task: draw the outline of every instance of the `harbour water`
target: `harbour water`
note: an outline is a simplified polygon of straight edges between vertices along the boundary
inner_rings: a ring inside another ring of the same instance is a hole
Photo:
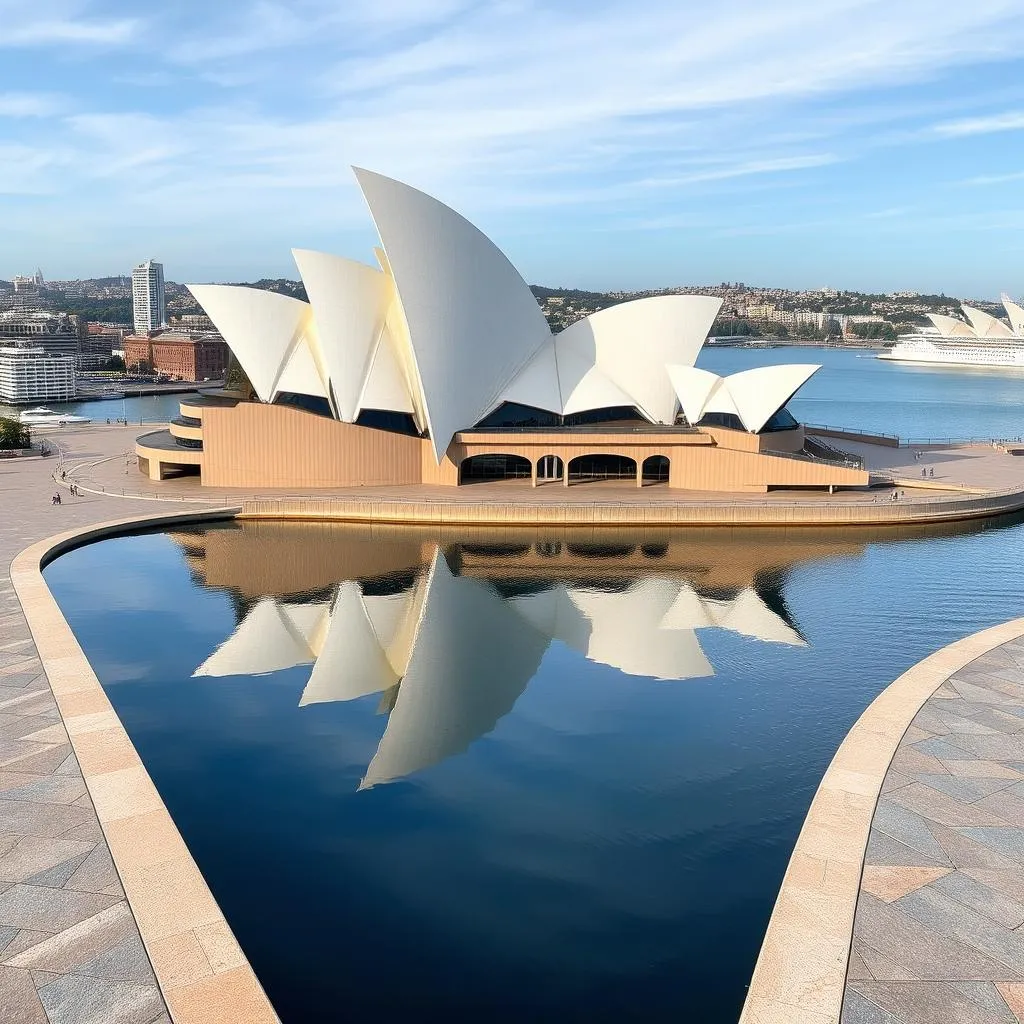
[[[1015,438],[1024,433],[1024,371],[1009,369],[941,367],[894,363],[876,359],[875,352],[805,347],[781,347],[769,349],[704,348],[697,364],[722,375],[761,365],[801,362],[822,364],[823,369],[809,381],[789,406],[797,417],[807,422],[893,433],[905,438]],[[88,416],[98,421],[127,417],[130,423],[163,423],[178,415],[179,394],[98,401],[49,404],[56,411]],[[0,408],[0,413],[17,415],[18,411]]]
[[[735,1022],[785,865],[817,783],[841,739],[872,698],[905,669],[948,641],[1024,612],[1024,519],[1016,518],[902,531],[437,531],[262,522],[184,528],[111,539],[63,555],[46,569],[46,578],[284,1023],[337,1020],[390,1021],[430,1013],[449,1019]],[[906,369],[837,351],[708,351],[701,363],[723,374],[774,360],[826,363],[794,410],[803,419],[923,436],[1017,436],[1024,432],[1024,376]]]

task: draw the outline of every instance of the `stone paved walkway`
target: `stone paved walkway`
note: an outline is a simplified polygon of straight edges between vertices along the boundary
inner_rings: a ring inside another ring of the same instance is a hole
[[[62,506],[51,506],[53,458],[0,462],[0,683],[0,1021],[9,1024],[169,1024],[170,1019],[116,871],[9,576],[11,559],[29,544],[66,529],[152,510],[152,503],[105,497],[74,498],[64,493]],[[92,451],[84,440],[68,445],[82,457]]]
[[[921,708],[900,744],[887,773],[872,822],[858,902],[841,1024],[1010,1024],[1024,1020],[1024,639],[995,648],[952,675]]]

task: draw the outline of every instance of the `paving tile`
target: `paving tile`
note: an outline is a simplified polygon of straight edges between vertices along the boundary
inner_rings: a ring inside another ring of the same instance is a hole
[[[968,875],[991,889],[1004,893],[1012,901],[1024,905],[1024,874],[1017,865],[1011,865],[1009,870],[994,870],[976,867],[963,867],[962,873]]]
[[[886,797],[879,800],[872,822],[872,828],[913,849],[934,858],[941,863],[949,863],[941,847],[933,836],[925,819],[913,810],[894,802],[896,797],[905,791],[901,789]]]
[[[43,804],[26,801],[7,800],[0,798],[0,818],[6,831],[13,834],[56,838],[68,830],[94,817],[84,810],[73,806],[53,804]]]
[[[976,807],[982,807],[1001,817],[1005,822],[1019,828],[1024,828],[1024,785],[1016,784],[1005,789],[988,795],[975,803]]]
[[[1015,934],[1007,927],[932,888],[918,890],[899,900],[895,905],[903,913],[934,931],[976,949],[1005,966],[1004,972],[994,976],[993,980],[1013,980],[1024,977],[1024,936]]]
[[[975,827],[963,828],[959,830],[964,836],[973,839],[1004,857],[1020,864],[1024,864],[1024,829],[1006,826],[1004,827]]]
[[[1009,706],[987,708],[973,716],[973,720],[979,724],[988,726],[997,732],[1018,733],[1024,730],[1024,714],[1017,713],[1024,710]]]
[[[1006,1016],[1007,1004],[1000,992],[998,985],[986,982],[951,982],[950,986],[974,1002],[986,1008],[1000,1019],[1000,1015]]]
[[[856,949],[851,950],[847,972],[847,978],[856,980],[858,979],[867,980],[873,977],[862,956]]]
[[[58,744],[49,745],[6,766],[20,772],[53,773],[59,765],[66,761],[71,752],[70,742],[65,741]]]
[[[3,1011],[3,1024],[48,1024],[47,1018],[37,992],[33,979],[28,971],[0,966],[0,1007]]]
[[[163,1003],[155,986],[123,982],[111,982],[101,979],[67,975],[39,990],[39,996],[51,1024],[148,1024],[163,1010]]]
[[[77,972],[82,964],[87,963],[131,937],[137,936],[137,928],[126,901],[120,900],[111,906],[56,934],[44,935],[15,954],[8,955],[5,962],[12,966],[34,970],[46,970],[62,973]]]
[[[913,745],[914,749],[923,754],[929,755],[941,760],[969,760],[974,759],[978,756],[976,752],[957,743],[953,743],[950,736],[925,740]]]
[[[982,777],[964,778],[942,774],[922,773],[916,778],[920,784],[937,790],[956,800],[967,803],[976,801],[1017,784],[1013,778],[986,778]]]
[[[939,763],[948,773],[957,777],[968,778],[1005,778],[1017,781],[1024,780],[1024,765],[1019,766],[1013,763],[1005,763],[989,760],[955,760]]]
[[[1008,734],[978,735],[972,734],[961,734],[957,736],[957,746],[970,752],[971,757],[994,760],[1019,761],[1024,760],[1024,734]]]
[[[88,892],[96,892],[105,893],[114,888],[117,892],[121,891],[119,877],[105,843],[99,843],[64,884],[65,888]]]
[[[0,771],[0,791],[4,799],[25,800],[34,802],[72,804],[86,793],[85,783],[81,776],[67,775],[35,775],[22,772],[10,772]]]
[[[1009,929],[1015,929],[1024,923],[1024,904],[1010,897],[1005,891],[988,886],[978,879],[962,872],[955,872],[935,879],[930,884],[933,889],[958,902],[967,906]]]
[[[997,988],[1002,997],[1016,1017],[1018,1021],[1024,1020],[1024,984],[1004,983],[997,983]]]
[[[60,888],[64,887],[71,876],[75,873],[86,858],[87,854],[83,854],[71,858],[31,876],[25,879],[26,884]]]
[[[890,770],[894,770],[904,775],[913,776],[920,772],[931,772],[940,773],[947,770],[938,758],[924,752],[911,745],[901,746],[897,750],[892,760]]]
[[[951,868],[943,867],[904,866],[878,866],[865,864],[860,887],[888,904],[925,885],[933,882],[950,872]]]
[[[930,982],[893,982],[858,981],[849,983],[854,991],[875,1005],[890,1013],[902,1024],[997,1024],[1018,1024],[1007,1006],[1000,1012],[985,1007],[950,984]]]
[[[949,862],[961,869],[981,868],[999,871],[1020,871],[1020,865],[1012,859],[1005,857],[994,849],[969,835],[970,829],[952,829],[933,822],[930,832],[948,856]]]
[[[103,895],[19,884],[0,894],[0,925],[43,930],[62,931],[80,922],[117,902],[116,898]]]
[[[864,965],[870,973],[872,980],[888,981],[905,980],[919,980],[912,972],[905,967],[899,966],[864,941],[858,938],[856,949]]]
[[[965,803],[933,788],[915,783],[910,786],[901,788],[885,798],[895,804],[916,812],[929,821],[935,821],[948,826],[999,826],[1005,823],[1005,818],[984,808],[984,801],[975,804]]]
[[[968,701],[984,704],[1013,704],[1014,698],[997,690],[991,689],[977,683],[953,678],[951,682],[955,690]]]
[[[113,982],[128,982],[152,988],[156,987],[156,980],[148,957],[134,930],[117,944],[76,967],[75,973],[89,977],[98,978]]]
[[[16,936],[2,952],[3,960],[11,959],[20,952],[50,937],[52,933],[22,929],[17,931]]]
[[[905,913],[898,904],[887,904],[862,891],[859,901],[853,941],[858,949],[863,942],[875,949],[890,962],[922,980],[1018,980],[1014,972],[998,961],[970,945],[934,930],[930,924],[919,921]]]
[[[845,993],[842,1010],[842,1018],[843,1024],[902,1024],[898,1019],[880,1008],[852,988],[848,987]]]
[[[941,850],[938,856],[931,856],[920,852],[872,828],[865,854],[865,864],[884,866],[915,866],[950,867],[950,861]]]
[[[886,774],[879,792],[883,795],[909,784],[915,780],[911,777],[895,771],[891,770]]]

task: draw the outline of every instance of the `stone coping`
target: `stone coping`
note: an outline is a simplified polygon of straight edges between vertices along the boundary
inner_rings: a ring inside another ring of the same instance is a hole
[[[741,1024],[837,1024],[840,1020],[857,903],[872,818],[889,765],[904,734],[923,705],[948,678],[984,654],[1024,635],[1024,618],[1018,618],[974,634],[944,647],[907,670],[877,697],[850,730],[828,768],[815,795],[791,856],[758,958],[740,1020]]]
[[[1016,490],[1004,493],[965,494],[955,497],[869,502],[774,500],[765,501],[677,500],[653,499],[642,502],[618,502],[606,500],[531,501],[528,494],[518,501],[422,498],[393,498],[375,494],[338,497],[241,497],[240,518],[298,519],[393,523],[469,525],[496,524],[682,526],[701,527],[724,526],[892,526],[960,521],[1011,514],[1024,509],[1024,491]]]
[[[41,574],[45,565],[66,551],[98,539],[147,527],[234,517],[235,509],[135,516],[68,531],[32,545],[15,557],[10,574],[124,889],[174,1024],[278,1024],[277,1016],[183,840],[132,743]]]

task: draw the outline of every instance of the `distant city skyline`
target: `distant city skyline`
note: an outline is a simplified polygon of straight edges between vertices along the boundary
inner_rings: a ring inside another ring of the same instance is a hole
[[[775,5],[729,0],[710,10],[688,0],[648,0],[642,15],[625,3],[529,2],[480,5],[464,0],[419,4],[406,0],[180,3],[149,9],[121,0],[39,0],[31,5],[4,5],[0,85],[0,278],[43,267],[48,280],[128,274],[146,253],[158,253],[175,282],[298,277],[287,250],[295,244],[369,260],[373,234],[347,166],[355,162],[409,182],[462,211],[498,242],[528,280],[559,287],[635,290],[714,281],[740,281],[792,289],[824,287],[884,293],[906,290],[983,298],[1024,294],[1024,3],[982,0],[941,10],[922,0],[790,0]],[[44,86],[36,73],[42,58],[48,70]]]

